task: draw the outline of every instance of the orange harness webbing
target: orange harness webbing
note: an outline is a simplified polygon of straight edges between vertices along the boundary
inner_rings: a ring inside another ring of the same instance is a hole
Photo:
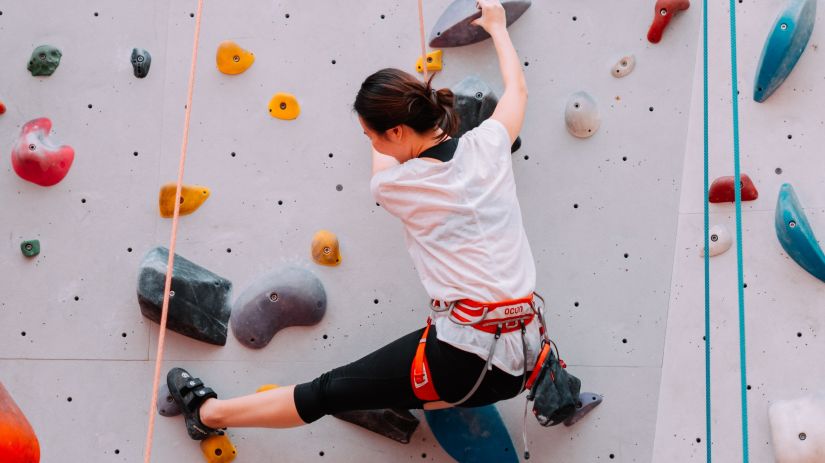
[[[532,322],[536,314],[533,301],[533,295],[528,297],[492,303],[482,303],[464,299],[451,304],[446,308],[440,310],[435,307],[441,307],[440,301],[432,300],[433,311],[450,311],[450,318],[453,322],[495,335],[487,363],[474,389],[461,401],[454,403],[455,406],[470,397],[483,379],[486,372],[490,367],[496,342],[501,334],[521,330],[524,337],[524,328]],[[426,403],[441,400],[433,384],[433,380],[426,356],[425,351],[427,339],[432,320],[428,317],[427,324],[424,330],[412,362],[410,378],[415,396]],[[526,314],[524,304],[529,304],[531,311]],[[525,373],[527,361],[525,357]]]

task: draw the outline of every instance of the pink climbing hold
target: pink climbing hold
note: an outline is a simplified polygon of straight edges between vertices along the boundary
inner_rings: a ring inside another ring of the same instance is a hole
[[[60,182],[67,174],[72,164],[74,157],[74,150],[68,145],[58,145],[50,138],[51,122],[48,118],[39,118],[27,122],[22,128],[20,136],[12,152],[12,165],[16,173],[23,179],[42,186],[51,186]]]
[[[647,35],[649,42],[654,43],[659,43],[664,33],[665,29],[673,17],[678,12],[683,11],[688,9],[690,5],[690,0],[656,0],[654,18]]]

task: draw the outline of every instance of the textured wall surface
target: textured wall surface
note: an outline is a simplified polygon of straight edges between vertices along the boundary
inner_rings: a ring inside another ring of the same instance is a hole
[[[0,172],[0,269],[0,378],[28,417],[40,439],[44,461],[142,461],[158,327],[140,315],[135,292],[139,261],[152,246],[168,245],[171,221],[157,216],[158,187],[175,180],[181,142],[196,2],[0,1],[0,98],[9,109],[0,119],[0,143],[6,160]],[[700,114],[694,83],[701,11],[696,6],[675,19],[658,46],[644,39],[654,13],[652,1],[538,1],[509,29],[524,65],[531,94],[521,148],[512,158],[525,224],[538,268],[538,291],[547,298],[551,331],[572,371],[584,380],[584,389],[604,393],[605,403],[573,428],[541,428],[528,416],[528,432],[535,461],[651,461],[659,409],[661,461],[685,461],[700,448],[693,439],[701,434],[701,381],[681,382],[682,369],[700,361],[701,326],[685,329],[701,316],[699,240],[701,180],[694,165]],[[324,282],[330,305],[320,325],[285,329],[264,350],[248,350],[230,336],[225,347],[210,346],[169,332],[163,371],[176,364],[189,369],[226,397],[250,393],[263,383],[297,383],[362,356],[425,323],[428,300],[405,249],[400,222],[378,207],[369,192],[370,150],[350,106],[362,79],[382,66],[413,70],[419,50],[416,1],[345,0],[244,2],[205,1],[184,181],[209,186],[213,194],[197,212],[180,220],[177,253],[234,282],[233,298],[273,265],[287,262],[310,268]],[[748,260],[756,265],[747,274],[749,297],[762,298],[763,332],[755,328],[751,339],[776,339],[773,349],[752,347],[753,360],[812,355],[815,323],[806,313],[822,288],[784,259],[770,234],[772,197],[781,180],[798,175],[803,202],[823,207],[812,147],[822,144],[821,119],[813,120],[813,49],[793,77],[770,104],[771,116],[744,107],[750,134],[742,147],[764,197],[745,214],[753,235]],[[449,461],[424,422],[406,447],[328,416],[312,426],[288,430],[230,429],[240,461]],[[76,149],[75,163],[65,180],[47,189],[22,181],[13,171],[7,158],[24,122],[42,116],[52,118],[56,138]],[[502,86],[494,50],[490,41],[445,51],[445,69],[434,80],[439,87],[451,86],[472,73],[483,77],[500,95]],[[157,417],[153,461],[199,461],[200,449],[187,436],[179,418]],[[565,130],[563,112],[568,96],[583,89],[591,94],[601,107],[602,127],[590,140],[575,139]],[[772,5],[744,5],[743,79],[749,78],[767,23],[755,10],[774,15]],[[243,74],[228,77],[215,69],[216,44],[230,38],[256,54],[255,64]],[[342,242],[343,264],[333,269],[310,261],[310,239],[319,228],[335,231]],[[63,50],[61,65],[51,77],[32,77],[25,68],[32,49],[46,42]],[[275,92],[294,93],[303,107],[299,119],[286,122],[269,117],[266,104]],[[523,398],[498,405],[519,452]],[[135,79],[129,59],[133,46],[148,49],[154,58],[148,78]],[[794,389],[770,384],[767,363],[754,371],[755,396]],[[636,72],[621,80],[609,75],[614,62],[627,53],[637,56]],[[40,256],[27,260],[18,251],[21,240],[38,238],[44,246]],[[449,0],[425,1],[425,23],[433,25]],[[720,131],[725,132],[723,75],[716,81]],[[757,138],[775,124],[784,126],[769,139]],[[727,266],[717,278],[730,283],[733,267]],[[663,355],[669,372],[660,395]],[[786,323],[781,335],[767,329]],[[713,262],[733,262],[730,253]],[[724,46],[714,59],[723,65]],[[782,310],[771,307],[782,296]],[[771,174],[781,164],[783,177]]]
[[[768,412],[771,401],[795,398],[822,389],[825,373],[822,362],[825,285],[798,266],[783,250],[774,231],[774,213],[781,184],[792,183],[813,229],[821,239],[825,230],[825,159],[822,155],[825,93],[821,87],[825,72],[819,47],[825,34],[820,24],[816,25],[807,48],[789,78],[764,104],[752,101],[755,75],[765,39],[786,1],[737,2],[737,33],[741,145],[741,172],[750,175],[759,190],[759,199],[743,204],[742,222],[746,320],[749,443],[751,462],[773,462]],[[684,168],[672,286],[653,461],[705,461],[704,270],[700,251],[703,245],[703,137],[702,58],[699,44]],[[713,451],[714,461],[742,461],[737,263],[735,247],[711,260],[711,354]],[[729,10],[726,2],[718,2],[709,9],[709,51],[710,178],[733,175],[733,155]],[[711,204],[710,225],[723,224],[735,234],[735,210],[732,204]]]

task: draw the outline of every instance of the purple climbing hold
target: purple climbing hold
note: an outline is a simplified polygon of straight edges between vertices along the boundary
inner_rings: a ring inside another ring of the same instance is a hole
[[[232,286],[231,282],[176,254],[174,262],[167,321],[167,328],[194,339],[216,345],[225,345],[231,308],[229,303]],[[140,265],[137,294],[142,314],[156,323],[160,322],[165,285],[166,272],[169,250],[164,247],[155,247],[147,253]]]
[[[168,385],[164,382],[159,388],[157,401],[156,403],[159,414],[166,417],[171,417],[179,415],[182,413],[181,408],[172,396],[169,390]]]
[[[481,16],[481,11],[477,8],[477,0],[454,0],[441,15],[435,25],[430,35],[430,47],[439,48],[456,47],[479,42],[491,37],[482,27],[470,24],[470,23]],[[531,0],[502,0],[502,5],[505,9],[506,19],[508,27],[520,17],[531,6]]]
[[[234,304],[231,316],[232,331],[238,341],[248,347],[257,349],[265,347],[279,330],[290,326],[311,325],[317,324],[323,317],[326,311],[327,299],[323,284],[312,272],[303,268],[291,266],[283,266],[276,269],[263,276],[244,291]]]

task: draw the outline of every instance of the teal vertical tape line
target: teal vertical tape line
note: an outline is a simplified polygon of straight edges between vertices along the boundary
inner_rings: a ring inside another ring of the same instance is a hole
[[[740,369],[740,383],[741,406],[743,463],[749,463],[748,439],[747,394],[747,376],[746,372],[747,366],[745,326],[744,288],[743,273],[742,240],[741,207],[740,156],[738,92],[738,77],[736,43],[736,14],[735,10],[736,0],[730,0],[731,67],[733,119],[734,163],[735,193],[736,229],[739,317]]]
[[[703,93],[704,101],[703,112],[704,124],[703,128],[704,140],[704,188],[703,192],[704,200],[704,244],[705,248],[704,259],[705,297],[704,331],[705,349],[706,427],[706,444],[707,462],[711,463],[711,434],[711,388],[710,347],[711,343],[710,332],[710,281],[709,248],[710,244],[709,235],[709,203],[708,199],[709,183],[709,114],[708,75],[708,10],[707,0],[703,0]]]

